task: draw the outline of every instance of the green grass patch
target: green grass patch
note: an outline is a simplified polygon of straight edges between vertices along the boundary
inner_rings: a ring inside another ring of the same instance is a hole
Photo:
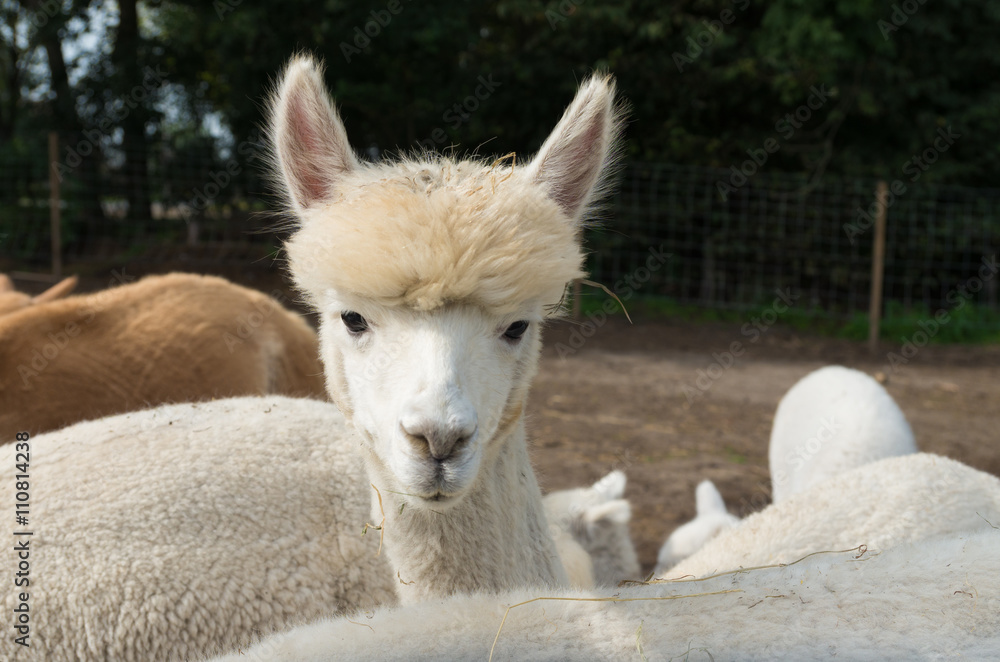
[[[989,344],[1000,343],[1000,310],[969,302],[961,306],[945,311],[947,318],[942,316],[943,323],[935,319],[935,312],[924,309],[908,309],[898,302],[888,302],[880,328],[880,339],[896,342],[911,341],[916,333],[922,332],[928,336],[929,342],[939,344]],[[682,302],[666,297],[633,297],[625,303],[633,319],[680,319],[693,322],[721,322],[741,325],[759,317],[774,304],[770,301],[740,309],[709,308]],[[777,324],[802,332],[837,338],[861,341],[868,338],[868,314],[858,312],[845,316],[833,316],[823,311],[791,307],[779,315]],[[602,293],[584,291],[581,301],[581,311],[584,316],[602,314],[607,296]],[[615,303],[615,315],[624,317],[619,305]]]

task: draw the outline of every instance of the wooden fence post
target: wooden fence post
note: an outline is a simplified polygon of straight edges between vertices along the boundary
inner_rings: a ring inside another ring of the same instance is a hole
[[[579,320],[581,316],[581,295],[582,287],[579,279],[573,281],[572,307],[572,311],[571,315],[573,320]]]
[[[52,268],[53,277],[58,281],[62,276],[61,243],[61,220],[60,177],[57,167],[59,147],[58,133],[50,132],[48,136],[49,168],[50,195],[49,199],[50,209]]]
[[[878,349],[879,330],[882,312],[886,229],[888,187],[885,181],[878,181],[876,196],[878,205],[875,222],[875,233],[872,251],[872,261],[868,343],[870,352],[874,354]]]

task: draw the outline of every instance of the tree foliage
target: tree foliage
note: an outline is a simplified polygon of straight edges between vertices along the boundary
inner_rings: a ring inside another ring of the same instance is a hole
[[[142,100],[105,149],[167,137],[182,148],[223,153],[256,136],[270,83],[290,54],[305,48],[326,58],[328,82],[341,108],[356,148],[364,154],[423,147],[498,154],[535,150],[572,95],[578,81],[596,68],[613,72],[630,107],[628,156],[635,159],[737,168],[772,139],[778,144],[763,167],[776,171],[897,177],[912,157],[932,147],[941,129],[959,136],[922,176],[925,180],[990,186],[1000,163],[1000,5],[983,0],[912,0],[872,3],[862,0],[678,0],[500,0],[494,3],[446,0],[162,0],[28,0],[7,2],[0,12],[0,33],[6,42],[0,54],[0,138],[37,127],[79,130],[98,125],[150,66],[165,71],[168,84]],[[90,30],[108,35],[94,53],[67,52],[66,39]],[[17,44],[18,21],[29,41]]]

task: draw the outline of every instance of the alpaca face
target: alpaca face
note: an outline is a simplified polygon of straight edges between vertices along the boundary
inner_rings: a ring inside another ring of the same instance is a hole
[[[352,422],[364,441],[370,467],[391,489],[417,498],[413,500],[439,509],[457,501],[476,481],[482,462],[491,456],[520,416],[540,346],[541,310],[499,316],[472,305],[447,305],[433,311],[417,311],[407,307],[388,307],[331,299],[324,307],[322,346],[325,365],[341,365],[343,382],[333,386],[342,408],[352,411]]]
[[[382,165],[361,164],[350,149],[344,127],[326,91],[319,64],[301,55],[290,63],[271,102],[271,136],[278,179],[299,228],[286,245],[293,277],[321,314],[321,346],[329,393],[362,436],[370,469],[388,488],[416,497],[416,506],[455,503],[490,476],[490,468],[518,425],[539,352],[541,322],[558,311],[569,282],[582,276],[581,221],[601,184],[620,124],[613,103],[613,82],[597,76],[586,83],[536,157],[524,166],[512,158],[483,163],[428,156]]]

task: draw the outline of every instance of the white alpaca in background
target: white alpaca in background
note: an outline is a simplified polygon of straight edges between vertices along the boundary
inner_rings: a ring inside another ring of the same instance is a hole
[[[626,482],[625,473],[616,469],[588,487],[557,491],[546,495],[543,500],[546,516],[558,543],[565,531],[588,555],[592,562],[593,585],[616,586],[620,581],[641,579],[637,554],[629,530],[631,507],[628,501],[623,498]],[[560,553],[565,562],[566,555],[560,545]],[[574,586],[581,587],[582,582],[574,582]]]
[[[896,403],[879,383],[864,373],[839,366],[828,366],[812,372],[794,385],[781,400],[776,411],[769,446],[770,467],[774,503],[782,501],[829,478],[880,459],[918,452],[910,426]],[[656,571],[658,576],[692,554],[725,529],[736,525],[740,520],[727,512],[721,496],[710,482],[702,481],[696,492],[697,518],[675,529],[660,550]]]
[[[396,609],[380,608],[360,627],[341,617],[270,636],[241,655],[230,655],[217,662],[324,662],[361,659],[375,652],[380,660],[487,659],[499,631],[493,660],[637,659],[675,659],[703,651],[715,659],[936,659],[951,656],[991,660],[1000,648],[1000,529],[1000,479],[945,458],[926,453],[884,459],[819,483],[808,491],[771,506],[727,530],[669,574],[674,581],[591,591],[551,591],[542,587],[508,593],[459,596]],[[507,607],[545,596],[559,598],[513,607],[499,630]]]
[[[776,411],[769,446],[769,458],[772,487],[772,501],[778,503],[830,477],[879,459],[918,452],[913,433],[905,417],[893,399],[877,381],[862,372],[840,366],[827,366],[811,373],[795,384],[781,400]]]
[[[696,487],[696,517],[673,531],[659,551],[655,575],[660,576],[678,563],[696,552],[712,539],[724,530],[736,525],[741,520],[728,512],[721,494],[711,481],[705,479]]]
[[[620,126],[611,79],[597,76],[586,81],[537,156],[522,166],[428,157],[378,165],[360,163],[350,148],[345,129],[324,86],[320,65],[302,55],[287,66],[271,105],[270,130],[278,176],[299,227],[287,244],[291,274],[320,314],[321,351],[331,396],[358,431],[368,476],[382,497],[372,505],[404,602],[463,591],[566,585],[567,578],[552,539],[527,451],[523,417],[528,388],[537,368],[542,321],[558,311],[568,283],[581,276],[584,257],[580,242],[582,220],[603,188]]]

